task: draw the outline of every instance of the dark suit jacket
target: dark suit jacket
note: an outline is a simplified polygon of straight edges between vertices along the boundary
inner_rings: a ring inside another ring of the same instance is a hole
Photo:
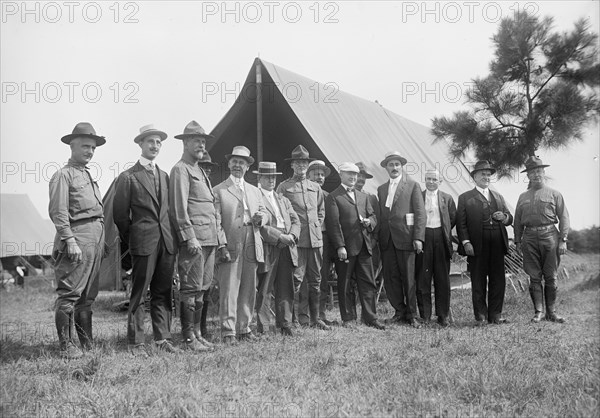
[[[456,226],[459,242],[458,252],[462,255],[466,255],[462,243],[465,240],[469,240],[473,246],[475,255],[476,256],[481,253],[482,246],[483,226],[483,215],[484,205],[488,204],[484,196],[475,188],[460,195],[458,199]],[[508,215],[508,220],[506,224],[499,223],[503,238],[504,248],[504,254],[508,254],[509,242],[506,227],[512,223],[513,217],[505,203],[503,196],[496,192],[490,189],[489,191],[495,199],[499,210]]]
[[[265,207],[270,215],[269,221],[261,227],[260,232],[265,243],[270,245],[264,245],[264,254],[265,264],[261,269],[262,273],[268,271],[272,268],[268,265],[268,260],[271,260],[270,253],[272,246],[277,246],[279,241],[279,237],[284,233],[277,228],[277,219],[275,210],[267,197],[263,197]],[[300,234],[300,221],[289,200],[283,196],[274,191],[274,195],[275,199],[279,205],[280,212],[284,220],[286,234],[291,234],[297,239]],[[293,266],[297,268],[298,262],[298,255],[297,248],[295,245],[292,247],[287,247],[291,257]]]
[[[379,202],[381,219],[379,223],[379,245],[382,250],[386,250],[391,236],[395,249],[413,251],[413,240],[425,241],[425,234],[426,216],[423,198],[419,184],[403,173],[402,177],[396,189],[391,209],[385,207],[389,188],[389,181],[379,186],[377,195]],[[407,225],[406,213],[414,213],[414,225],[411,226]]]
[[[448,257],[451,257],[453,252],[451,229],[456,225],[456,206],[452,197],[448,194],[438,189],[438,203],[440,214],[441,223],[444,241]],[[424,203],[426,199],[426,189],[422,192]]]
[[[328,195],[325,201],[325,208],[326,212],[325,219],[328,236],[330,240],[333,251],[337,251],[338,248],[345,247],[347,252],[348,257],[357,256],[360,252],[364,242],[369,253],[372,254],[371,231],[375,228],[377,221],[374,210],[366,193],[355,190],[355,194],[356,202],[349,196],[344,187],[340,185]],[[361,226],[359,215],[372,221],[368,230]]]
[[[155,250],[162,235],[167,252],[173,254],[175,250],[174,238],[168,213],[169,208],[168,199],[168,175],[157,167],[160,181],[160,202],[156,194],[155,185],[151,183],[150,178],[141,164],[137,162],[133,167],[120,174],[117,180],[113,204],[113,216],[122,240],[128,244],[131,254],[137,256],[148,256]]]

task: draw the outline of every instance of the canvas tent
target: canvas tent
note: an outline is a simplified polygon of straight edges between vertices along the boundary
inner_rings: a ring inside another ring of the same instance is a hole
[[[330,190],[340,184],[336,169],[340,163],[347,161],[355,162],[362,161],[374,176],[364,188],[370,192],[375,192],[377,186],[389,178],[380,163],[386,153],[395,150],[399,151],[409,160],[405,170],[417,181],[423,182],[425,168],[438,167],[445,179],[441,188],[456,198],[463,192],[473,187],[468,171],[460,161],[449,161],[447,144],[440,142],[433,144],[433,138],[428,128],[396,114],[375,103],[339,90],[333,83],[322,84],[257,58],[251,68],[238,98],[232,107],[211,132],[217,141],[208,149],[214,162],[222,163],[214,181],[228,176],[224,157],[236,145],[243,145],[249,148],[254,156],[260,158],[257,147],[257,129],[262,129],[263,143],[263,160],[277,162],[279,169],[290,175],[289,163],[283,161],[299,143],[304,145],[313,157],[323,160],[334,169],[323,188]],[[257,109],[257,65],[262,83],[262,106]],[[262,113],[262,123],[257,123],[257,110]]]
[[[51,221],[42,217],[26,194],[0,194],[0,212],[1,240],[0,257],[4,269],[11,270],[18,264],[24,264],[28,269],[31,275],[35,275],[35,266],[30,264],[31,260],[37,267],[46,267],[46,262],[42,261],[42,256],[49,257],[52,252],[55,230]]]

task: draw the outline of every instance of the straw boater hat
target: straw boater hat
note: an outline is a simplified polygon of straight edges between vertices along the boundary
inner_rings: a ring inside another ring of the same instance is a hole
[[[380,164],[381,166],[385,168],[388,162],[392,160],[398,160],[400,161],[402,166],[404,166],[407,162],[406,158],[402,157],[399,151],[393,151],[386,154],[384,159]]]
[[[549,167],[549,165],[545,165],[539,157],[535,156],[530,156],[525,162],[525,170],[521,171],[521,173],[524,173],[537,168],[542,168]]]
[[[326,166],[325,162],[321,160],[314,160],[310,162],[307,171],[307,175],[311,170],[320,169],[324,170],[325,176],[326,177],[327,177],[331,174],[331,170],[330,168]]]
[[[361,174],[365,175],[366,179],[370,179],[373,178],[373,175],[372,175],[366,171],[366,167],[364,163],[362,162],[357,162],[356,165],[359,169]]]
[[[250,155],[250,151],[247,147],[243,146],[235,146],[233,149],[231,154],[229,154],[225,155],[225,159],[228,161],[233,157],[238,157],[246,159],[247,160],[249,165],[251,165],[255,162],[254,158]]]
[[[283,173],[277,171],[276,163],[275,162],[271,162],[263,161],[264,162],[259,162],[258,169],[258,170],[253,171],[254,174],[263,175],[280,175]]]
[[[134,138],[134,142],[136,143],[140,143],[146,136],[154,134],[154,135],[158,135],[160,138],[161,142],[165,140],[167,138],[167,134],[165,132],[158,130],[154,128],[154,125],[150,124],[144,126],[140,128],[140,133]]]
[[[96,146],[100,146],[106,143],[106,139],[102,136],[96,135],[96,131],[90,123],[86,122],[79,122],[74,128],[71,134],[66,135],[61,138],[61,141],[66,144],[70,144],[71,140],[72,140],[78,137],[82,137],[94,139],[96,142]]]
[[[355,164],[350,162],[343,162],[343,163],[339,165],[338,170],[340,172],[344,171],[345,172],[353,172],[358,174],[360,171],[359,167]]]
[[[304,146],[300,145],[299,145],[292,151],[291,156],[291,158],[288,158],[284,159],[285,161],[304,160],[311,161],[315,160],[314,158],[310,158],[308,152]]]
[[[212,162],[212,160],[208,152],[204,152],[203,156],[202,157],[198,162],[201,166],[212,166],[217,167],[219,164]]]
[[[187,124],[184,130],[183,134],[175,135],[174,137],[181,140],[189,138],[200,137],[205,139],[207,143],[210,141],[214,140],[214,136],[206,133],[204,129],[194,120]]]
[[[492,166],[490,162],[486,160],[477,161],[470,173],[471,177],[474,177],[474,174],[478,171],[487,170],[491,171],[491,174],[494,174],[497,170]]]

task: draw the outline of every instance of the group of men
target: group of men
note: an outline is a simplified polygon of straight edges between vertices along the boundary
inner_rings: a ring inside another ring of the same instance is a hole
[[[127,324],[128,347],[133,355],[148,356],[144,333],[144,301],[150,288],[150,312],[155,348],[170,353],[181,350],[172,343],[171,330],[173,274],[176,266],[179,279],[182,349],[200,352],[215,349],[206,338],[207,295],[214,279],[219,289],[219,319],[222,341],[226,346],[258,339],[249,327],[256,312],[257,333],[279,330],[284,336],[293,336],[295,324],[329,330],[336,321],[328,321],[325,310],[331,272],[336,271],[339,306],[343,325],[352,329],[357,326],[356,292],[360,301],[362,322],[376,329],[386,329],[376,312],[377,288],[374,271],[382,260],[384,290],[395,313],[388,323],[402,322],[416,328],[432,319],[432,281],[435,292],[435,312],[439,325],[448,327],[450,314],[450,260],[453,252],[451,231],[456,225],[459,253],[467,256],[471,278],[475,321],[503,324],[502,309],[505,285],[504,256],[508,251],[507,227],[514,220],[502,196],[488,187],[495,170],[488,161],[479,161],[470,173],[477,187],[459,196],[457,207],[452,197],[438,189],[443,180],[436,169],[425,172],[426,191],[402,170],[408,160],[396,151],[386,154],[381,164],[390,179],[378,187],[376,196],[362,191],[366,179],[373,177],[362,163],[341,163],[337,168],[342,183],[329,194],[321,188],[332,170],[322,161],[312,158],[301,144],[287,157],[294,174],[275,188],[279,173],[275,162],[258,162],[258,188],[244,180],[254,160],[246,146],[236,146],[225,156],[230,177],[213,188],[209,176],[213,164],[205,149],[215,139],[193,120],[176,139],[182,140],[183,155],[167,175],[155,162],[167,134],[147,124],[134,139],[142,151],[138,162],[116,179],[113,216],[122,240],[128,244],[132,259],[132,285]],[[100,192],[87,167],[96,149],[107,141],[84,121],[60,140],[71,147],[71,159],[51,180],[49,214],[57,229],[54,251],[57,292],[55,319],[62,356],[76,359],[92,346],[92,304],[98,292],[98,273],[104,246],[103,204]],[[565,253],[570,221],[561,194],[545,185],[544,163],[534,156],[525,163],[531,188],[519,198],[514,219],[515,241],[531,280],[530,291],[535,311],[534,322],[541,321],[544,296],[548,321],[565,322],[555,313],[557,269],[560,255]],[[73,325],[82,346],[74,343]]]

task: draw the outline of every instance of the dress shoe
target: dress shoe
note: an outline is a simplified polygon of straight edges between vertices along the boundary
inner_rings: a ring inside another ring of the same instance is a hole
[[[146,349],[145,344],[141,343],[140,344],[130,345],[128,348],[129,353],[134,356],[137,357],[142,358],[146,358],[150,357]]]
[[[210,349],[204,345],[194,338],[183,340],[182,347],[185,350],[197,352],[209,351]]]
[[[357,325],[358,325],[356,320],[350,320],[346,321],[343,321],[342,326],[346,328],[350,328],[353,329],[357,327]]]
[[[321,329],[319,330],[324,330],[328,331],[332,328],[320,319],[318,319],[313,323],[312,322],[311,327]]]
[[[292,327],[297,329],[300,328],[300,324],[299,321],[295,320],[292,323]]]
[[[396,324],[404,322],[402,317],[395,315],[394,316],[385,320],[386,323],[391,324]]]
[[[226,337],[225,335],[222,339],[223,344],[227,346],[234,346],[238,344],[238,342],[234,335],[228,335]]]
[[[556,313],[552,312],[546,314],[545,319],[548,321],[559,323],[564,323],[566,322],[565,318],[558,316]]]
[[[367,324],[369,326],[379,330],[385,330],[385,326],[382,324],[377,320],[373,320],[373,321]]]
[[[294,334],[291,328],[286,326],[281,328],[281,332],[284,337],[293,337],[294,335]]]
[[[65,348],[61,348],[60,353],[61,357],[68,359],[77,359],[83,357],[83,351],[78,347],[71,341],[68,341],[64,347]]]
[[[239,341],[256,342],[260,339],[257,336],[250,332],[251,333],[239,334],[238,337],[237,337]]]
[[[338,321],[336,320],[329,320],[325,318],[321,318],[321,319],[326,325],[331,326],[335,326],[339,325]]]
[[[439,316],[437,320],[437,323],[442,327],[448,327],[449,325],[448,319],[445,317]]]
[[[421,327],[421,325],[415,318],[411,318],[411,319],[406,320],[406,324],[407,324],[413,328],[418,329],[422,328]]]
[[[167,339],[159,341],[155,341],[155,345],[158,350],[168,353],[179,353],[181,350],[174,346],[170,340]]]
[[[487,323],[488,322],[482,319],[476,319],[475,324],[476,327],[482,327],[486,325]]]
[[[506,318],[500,317],[496,317],[498,318],[494,318],[491,322],[490,320],[490,324],[494,324],[498,325],[510,323],[509,322]]]
[[[538,323],[543,319],[543,316],[542,312],[536,312],[534,316],[531,321],[531,322]]]
[[[215,348],[214,344],[205,339],[204,337],[196,335],[196,340],[200,343],[206,347],[210,349],[214,349]]]

